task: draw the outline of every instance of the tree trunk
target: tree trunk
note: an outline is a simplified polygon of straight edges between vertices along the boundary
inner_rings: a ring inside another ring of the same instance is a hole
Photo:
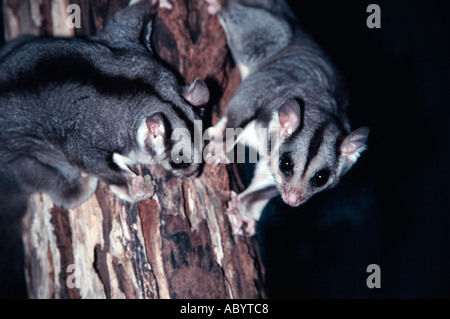
[[[23,237],[25,248],[25,269],[29,298],[265,298],[262,269],[255,239],[233,236],[228,219],[225,213],[230,193],[228,173],[224,165],[213,168],[206,165],[201,176],[193,180],[181,180],[157,167],[142,167],[142,171],[150,172],[157,184],[157,189],[153,198],[137,204],[126,203],[115,197],[104,184],[100,184],[94,196],[77,208],[67,211],[53,205],[48,195],[37,194],[30,197],[28,211],[24,220]],[[212,98],[207,108],[205,126],[217,121],[239,83],[239,74],[232,64],[226,46],[225,36],[216,18],[207,14],[204,0],[174,1],[172,10],[160,9],[154,22],[152,41],[156,53],[188,84],[197,77],[204,80],[210,89]],[[102,28],[114,12],[127,5],[129,0],[91,1],[84,0],[70,1],[81,6],[81,29],[71,29],[66,26],[68,0],[13,1],[4,0],[5,36],[6,41],[23,34],[67,36],[92,34]]]

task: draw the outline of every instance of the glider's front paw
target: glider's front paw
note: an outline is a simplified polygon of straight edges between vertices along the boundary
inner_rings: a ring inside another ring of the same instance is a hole
[[[228,216],[232,227],[232,233],[235,235],[244,235],[249,237],[253,236],[256,232],[256,221],[249,217],[244,215],[244,213],[239,210],[239,199],[237,194],[233,191],[231,191],[231,200],[230,205],[227,211]],[[245,227],[243,227],[245,223]]]

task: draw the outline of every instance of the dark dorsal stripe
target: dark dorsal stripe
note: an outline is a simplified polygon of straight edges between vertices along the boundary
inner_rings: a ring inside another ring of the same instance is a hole
[[[318,126],[314,132],[309,145],[308,149],[308,153],[304,169],[302,174],[302,178],[305,175],[311,162],[317,155],[320,147],[323,141],[323,138],[324,132],[329,123],[327,122],[323,122]]]
[[[61,55],[57,57],[44,57],[40,59],[34,64],[30,66],[30,72],[25,74],[17,74],[6,82],[0,82],[0,93],[14,91],[18,93],[25,92],[32,90],[40,91],[52,84],[60,85],[77,82],[83,85],[90,86],[102,94],[121,96],[127,94],[132,94],[135,92],[146,92],[153,95],[159,95],[151,84],[144,78],[131,78],[124,74],[110,75],[112,74],[105,74],[95,65],[83,57],[75,55],[71,56],[67,55]]]

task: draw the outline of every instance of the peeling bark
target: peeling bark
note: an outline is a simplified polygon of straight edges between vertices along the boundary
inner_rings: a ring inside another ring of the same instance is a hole
[[[157,186],[154,198],[135,204],[125,203],[115,197],[104,184],[100,184],[94,196],[77,208],[67,211],[53,205],[48,195],[37,194],[30,197],[28,211],[24,219],[23,236],[26,254],[25,263],[29,298],[257,298],[266,297],[263,284],[263,271],[258,255],[256,240],[232,235],[228,218],[225,213],[230,194],[230,183],[226,167],[220,164],[216,169],[206,165],[200,178],[184,181],[157,167],[142,167],[142,172],[151,174]],[[188,84],[197,77],[204,80],[210,89],[212,98],[207,108],[205,126],[216,123],[239,83],[239,75],[232,62],[226,46],[225,36],[216,18],[207,15],[205,2],[201,0],[175,1],[173,10],[161,9],[155,19],[152,41],[156,54]],[[102,28],[114,12],[127,5],[127,1],[69,1],[59,0],[22,1],[4,0],[5,39],[10,40],[22,34],[69,36],[91,34]],[[82,29],[63,30],[67,16],[64,9],[68,2],[79,4],[82,11]],[[75,277],[78,287],[69,288]],[[68,271],[69,265],[76,265],[75,272]]]

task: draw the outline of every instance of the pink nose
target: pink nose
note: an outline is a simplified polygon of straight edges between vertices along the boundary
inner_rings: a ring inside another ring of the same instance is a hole
[[[284,202],[292,207],[296,207],[299,206],[302,201],[302,193],[298,192],[288,192],[290,193],[286,193],[284,197]]]

